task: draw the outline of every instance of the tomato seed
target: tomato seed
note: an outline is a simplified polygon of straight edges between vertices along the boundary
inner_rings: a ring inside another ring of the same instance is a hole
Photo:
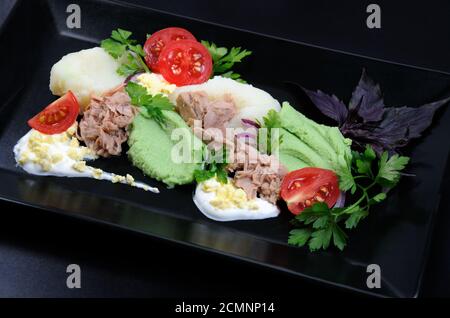
[[[318,194],[315,196],[315,200],[317,200],[319,202],[324,202],[324,198]]]

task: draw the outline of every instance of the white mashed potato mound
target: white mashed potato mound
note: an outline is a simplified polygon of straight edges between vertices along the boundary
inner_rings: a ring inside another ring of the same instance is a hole
[[[191,85],[179,87],[169,96],[170,99],[174,104],[179,94],[183,92],[188,92],[203,91],[207,93],[208,97],[212,100],[223,99],[225,94],[230,94],[234,101],[238,110],[237,114],[230,123],[229,126],[236,128],[242,126],[241,118],[261,121],[268,111],[272,109],[279,111],[281,108],[280,103],[269,94],[268,93],[249,84],[240,83],[232,79],[216,76],[215,77],[202,84],[196,85]]]
[[[52,67],[50,78],[50,89],[54,95],[62,96],[70,89],[76,96],[83,110],[88,105],[92,94],[99,95],[120,85],[125,79],[125,77],[118,75],[117,70],[120,65],[118,61],[113,58],[105,51],[99,47],[95,47],[66,55]]]

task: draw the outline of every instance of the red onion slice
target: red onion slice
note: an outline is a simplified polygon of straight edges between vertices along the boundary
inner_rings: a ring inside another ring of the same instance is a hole
[[[346,198],[346,193],[342,191],[341,191],[336,203],[333,207],[340,208],[344,207]]]
[[[135,82],[137,81],[137,77],[142,74],[146,72],[136,72],[136,73],[129,75],[124,81],[125,84],[128,84],[128,82]]]
[[[248,119],[241,119],[241,120],[244,125],[256,128],[261,128],[261,126],[256,122],[252,120]]]
[[[242,133],[236,134],[236,137],[239,138],[245,138],[256,139],[256,136],[254,134],[246,132],[244,132]]]

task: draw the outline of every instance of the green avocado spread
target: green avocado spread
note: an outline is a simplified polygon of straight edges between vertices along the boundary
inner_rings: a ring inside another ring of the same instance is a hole
[[[339,176],[341,190],[348,190],[353,184],[353,179],[350,168],[352,159],[351,147],[351,140],[344,137],[337,127],[331,127],[319,124],[309,119],[285,102],[282,106],[281,110],[278,114],[279,118],[281,143],[272,151],[278,151],[278,155],[281,162],[289,171],[295,170],[306,167],[317,167],[332,170]]]
[[[153,119],[145,117],[141,114],[138,114],[130,126],[130,135],[128,140],[129,148],[128,155],[133,165],[140,169],[148,176],[163,182],[170,186],[186,184],[193,182],[194,178],[194,171],[202,166],[195,159],[201,158],[203,143],[194,135],[192,131],[182,118],[176,112],[170,111],[163,111],[163,115],[165,120],[165,129]],[[183,158],[181,154],[189,156]],[[181,128],[175,132],[175,128]]]

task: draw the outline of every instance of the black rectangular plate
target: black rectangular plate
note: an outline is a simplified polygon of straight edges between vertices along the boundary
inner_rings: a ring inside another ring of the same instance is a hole
[[[117,27],[132,30],[136,38],[144,40],[146,34],[168,26],[178,26],[187,28],[200,39],[207,39],[225,46],[242,46],[255,52],[247,62],[239,66],[239,71],[251,84],[266,90],[279,100],[287,100],[307,115],[320,122],[325,121],[298,89],[284,82],[292,82],[334,93],[347,102],[363,68],[382,86],[388,106],[419,105],[442,97],[450,86],[450,75],[332,51],[295,42],[274,38],[116,2],[78,0],[82,15],[82,28],[70,30],[66,26],[66,7],[71,1],[19,1],[7,22],[0,30],[0,64],[3,78],[0,87],[0,195],[2,199],[104,223],[233,257],[322,282],[374,295],[408,297],[417,296],[427,257],[434,216],[438,208],[442,176],[446,168],[450,141],[450,111],[448,107],[438,112],[433,125],[422,138],[404,151],[413,158],[408,171],[417,176],[403,179],[397,189],[391,193],[388,200],[373,210],[370,216],[355,230],[351,232],[348,246],[343,253],[331,248],[325,252],[310,253],[307,249],[290,247],[286,244],[290,215],[285,210],[277,219],[220,223],[206,219],[196,208],[192,201],[193,185],[168,189],[158,183],[145,177],[127,161],[125,157],[97,161],[96,165],[105,170],[117,173],[129,173],[161,189],[161,194],[153,194],[122,185],[88,179],[77,179],[31,176],[15,166],[12,150],[14,145],[27,130],[26,120],[54,99],[48,88],[50,67],[65,54],[94,46]],[[367,289],[367,264],[378,264],[381,268],[381,289]]]

